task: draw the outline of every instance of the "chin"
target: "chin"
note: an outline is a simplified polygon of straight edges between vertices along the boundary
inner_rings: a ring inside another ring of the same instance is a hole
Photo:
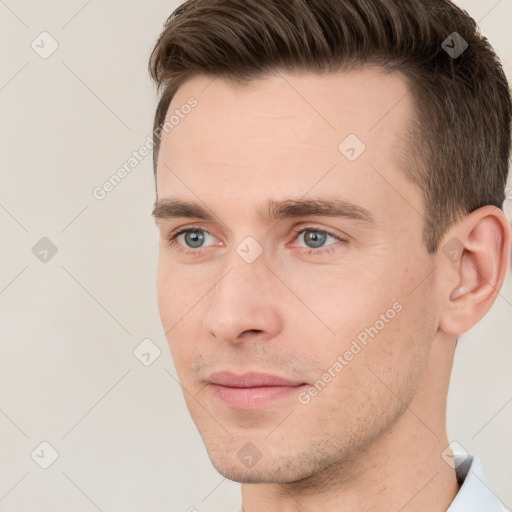
[[[225,465],[216,463],[212,461],[212,463],[216,470],[223,476],[229,480],[243,484],[283,484],[293,482],[301,479],[295,477],[291,474],[287,474],[281,470],[264,467],[257,469],[247,469],[240,467],[228,467]]]
[[[251,467],[246,467],[242,462],[238,460],[236,451],[225,451],[210,449],[208,453],[213,466],[224,477],[235,482],[246,484],[254,484],[258,483],[265,484],[283,484],[297,482],[311,478],[316,474],[324,470],[329,464],[324,461],[319,460],[315,460],[310,457],[304,457],[303,454],[283,455],[274,454],[270,459],[268,455],[264,455]]]
[[[251,470],[243,471],[239,469],[231,468],[225,472],[222,468],[216,467],[214,464],[215,469],[224,477],[234,482],[245,484],[279,483],[283,483],[269,475],[268,474],[264,475],[259,472],[255,472]]]

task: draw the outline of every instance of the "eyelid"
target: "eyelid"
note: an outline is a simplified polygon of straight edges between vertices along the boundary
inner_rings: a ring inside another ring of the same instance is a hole
[[[343,233],[339,235],[335,233],[327,228],[311,225],[312,224],[303,223],[302,225],[292,228],[292,232],[298,234],[306,230],[310,230],[324,233],[339,239],[346,238],[350,238],[347,234]],[[191,231],[195,230],[202,231],[206,232],[213,236],[211,232],[202,225],[194,224],[182,226],[173,230],[165,237],[168,239],[185,231]]]
[[[192,224],[188,225],[181,226],[172,230],[169,234],[165,236],[165,238],[170,239],[173,237],[178,235],[184,232],[193,231],[203,231],[213,236],[213,234],[208,230],[210,229],[206,229],[204,225]]]
[[[325,228],[313,225],[303,225],[292,229],[293,233],[297,235],[302,233],[305,231],[312,231],[328,235],[338,240],[342,241],[349,238],[349,236],[345,234],[338,234],[329,228]]]

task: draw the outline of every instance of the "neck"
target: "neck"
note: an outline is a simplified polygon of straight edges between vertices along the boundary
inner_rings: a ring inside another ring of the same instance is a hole
[[[447,368],[446,353],[450,344],[447,339],[439,339],[434,343],[446,343],[439,348],[442,357],[432,357],[418,391],[407,409],[392,427],[370,445],[329,467],[321,473],[301,481],[282,484],[242,484],[243,512],[257,512],[263,509],[267,512],[331,512],[362,512],[378,510],[388,510],[404,512],[445,512],[459,490],[455,472],[441,456],[449,443],[446,432],[446,397],[451,367]]]

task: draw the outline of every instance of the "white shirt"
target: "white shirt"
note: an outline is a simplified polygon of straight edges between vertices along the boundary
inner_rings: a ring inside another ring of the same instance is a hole
[[[510,512],[502,503],[486,478],[481,462],[477,457],[466,454],[460,454],[454,453],[454,465],[458,481],[461,486],[457,495],[446,512]],[[236,512],[243,512],[243,508],[239,508]]]
[[[446,512],[507,512],[507,509],[500,500],[486,478],[481,462],[478,458],[467,454],[460,454],[454,453],[454,463],[458,481],[461,486],[459,492]]]

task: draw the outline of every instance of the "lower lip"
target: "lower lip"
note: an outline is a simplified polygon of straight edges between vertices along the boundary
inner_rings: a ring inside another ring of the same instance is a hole
[[[297,394],[302,390],[308,387],[306,384],[297,386],[271,386],[244,388],[229,387],[210,383],[209,386],[214,396],[228,406],[233,408],[246,410],[263,408],[280,399],[286,398]]]

